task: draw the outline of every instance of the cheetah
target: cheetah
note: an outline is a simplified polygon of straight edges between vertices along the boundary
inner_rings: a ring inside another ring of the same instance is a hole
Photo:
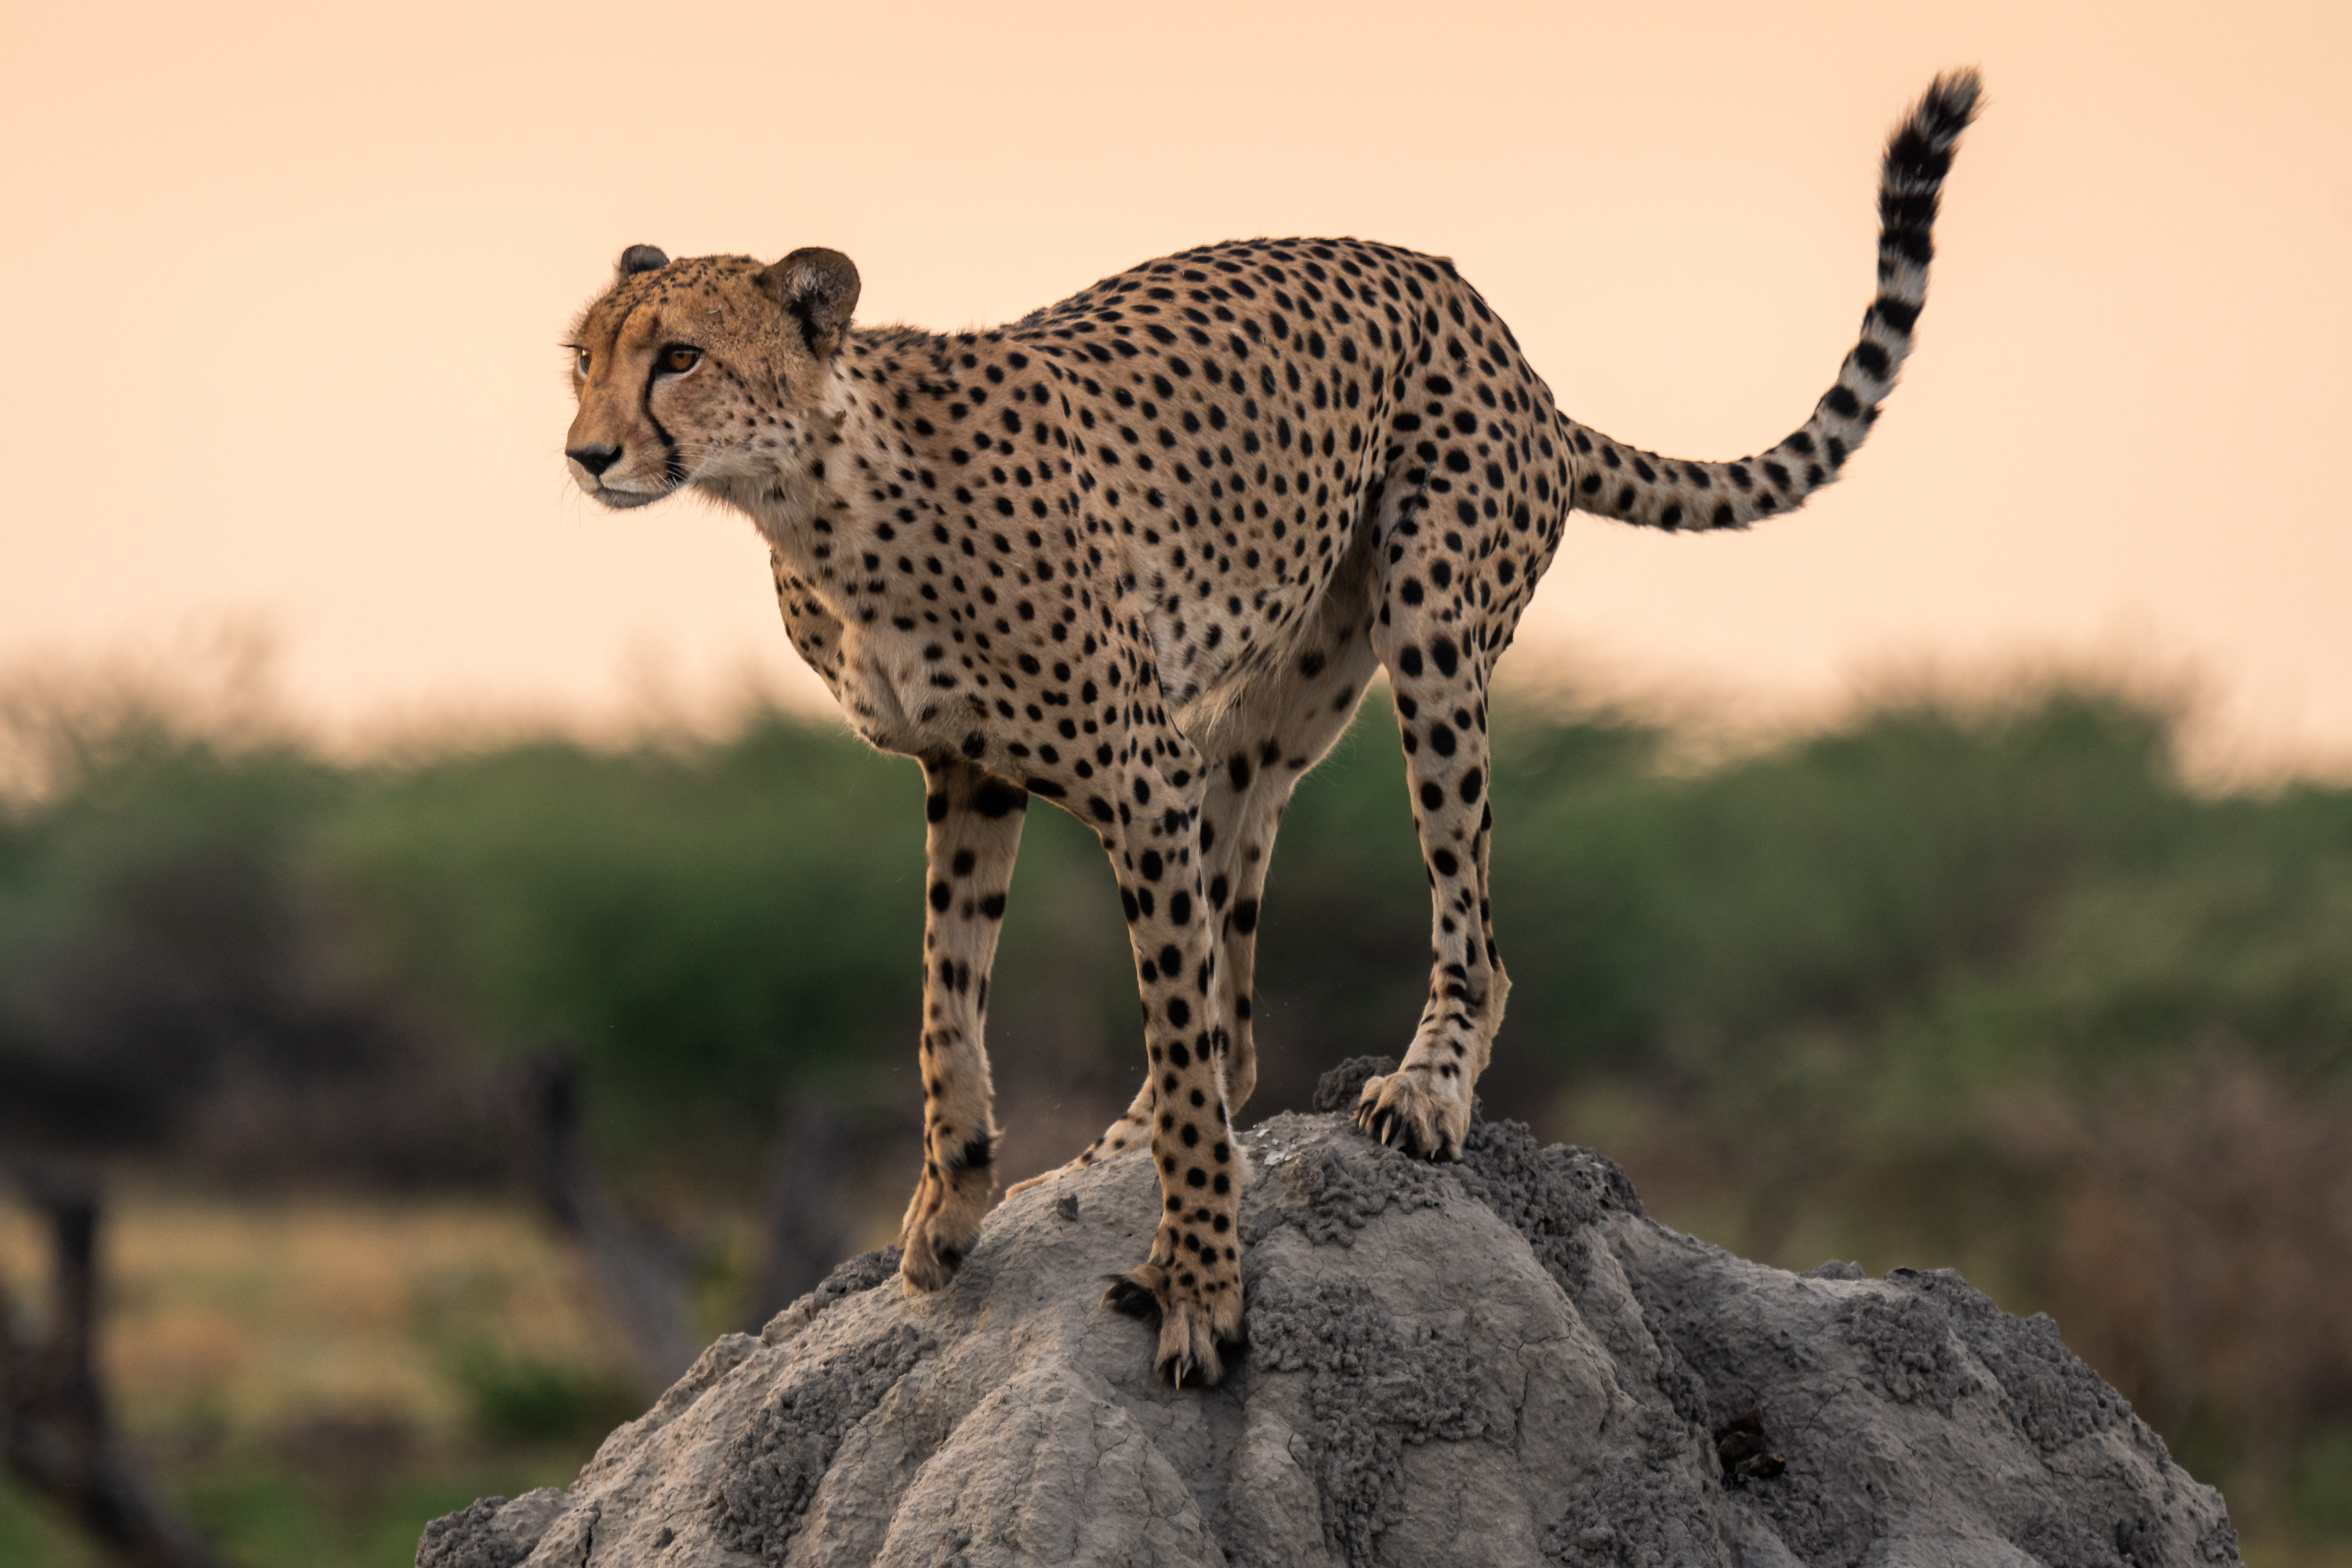
[[[1448,259],[1354,238],[1227,241],[1141,264],[1003,328],[951,334],[853,324],[860,275],[838,251],[677,258],[638,244],[574,326],[570,472],[599,503],[631,509],[689,488],[746,514],[766,541],[788,638],[870,744],[919,760],[927,787],[923,1171],[904,1219],[902,1279],[913,1292],[938,1289],[963,1261],[994,1188],[997,1134],[983,1036],[992,964],[1028,804],[1044,798],[1092,827],[1114,866],[1139,978],[1149,1074],[1129,1108],[1065,1170],[1148,1149],[1163,1202],[1149,1258],[1110,1284],[1105,1304],[1158,1324],[1155,1370],[1172,1384],[1216,1384],[1244,1335],[1238,1215],[1245,1169],[1231,1121],[1255,1087],[1254,947],[1271,847],[1292,789],[1345,731],[1377,671],[1388,676],[1433,901],[1428,999],[1400,1067],[1364,1084],[1353,1118],[1364,1133],[1430,1160],[1457,1157],[1510,987],[1489,920],[1488,692],[1492,673],[1575,508],[1662,531],[1743,529],[1832,483],[1869,432],[1906,355],[1923,303],[1942,181],[1979,98],[1977,76],[1940,76],[1890,137],[1882,163],[1875,295],[1834,382],[1801,428],[1761,455],[1721,463],[1661,458],[1563,416],[1508,329]]]

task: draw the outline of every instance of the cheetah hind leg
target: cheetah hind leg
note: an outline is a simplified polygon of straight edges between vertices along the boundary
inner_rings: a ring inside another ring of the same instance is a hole
[[[1146,1147],[1150,1142],[1153,1101],[1151,1085],[1147,1080],[1128,1110],[1076,1158],[1064,1165],[1014,1184],[1004,1194],[1008,1200],[1032,1188],[1052,1183],[1065,1175],[1074,1173],[1112,1155]]]
[[[1440,1161],[1458,1160],[1468,1130],[1470,1111],[1464,1096],[1448,1091],[1451,1086],[1438,1083],[1427,1068],[1410,1064],[1391,1074],[1370,1078],[1365,1082],[1353,1113],[1354,1125],[1366,1135],[1418,1157]]]
[[[1397,1070],[1366,1079],[1353,1111],[1354,1125],[1366,1135],[1420,1158],[1440,1161],[1459,1160],[1470,1125],[1473,1084],[1489,1058],[1493,1034],[1503,1016],[1511,984],[1498,963],[1491,968],[1485,994],[1474,1003],[1465,1002],[1458,986],[1449,985],[1425,1009],[1420,1031]]]

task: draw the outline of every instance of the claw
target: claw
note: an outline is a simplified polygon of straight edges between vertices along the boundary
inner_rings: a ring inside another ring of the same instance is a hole
[[[1460,1159],[1462,1145],[1461,1110],[1428,1079],[1395,1075],[1366,1081],[1353,1121],[1360,1131],[1379,1143],[1421,1160],[1452,1161]]]
[[[1184,1291],[1174,1291],[1164,1266],[1148,1263],[1128,1275],[1114,1278],[1104,1305],[1146,1321],[1159,1330],[1159,1344],[1153,1365],[1158,1375],[1178,1390],[1189,1381],[1198,1388],[1216,1385],[1230,1365],[1222,1352],[1238,1353],[1246,1343],[1237,1291],[1221,1298],[1215,1308]]]

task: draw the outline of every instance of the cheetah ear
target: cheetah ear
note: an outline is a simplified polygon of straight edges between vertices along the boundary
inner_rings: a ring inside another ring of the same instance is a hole
[[[847,337],[852,313],[860,294],[860,277],[853,262],[843,253],[820,247],[804,247],[793,252],[760,273],[758,282],[798,323],[811,353],[824,361],[839,353]]]
[[[627,247],[619,258],[616,269],[616,281],[624,281],[639,273],[660,268],[667,265],[670,258],[657,247],[639,244]]]

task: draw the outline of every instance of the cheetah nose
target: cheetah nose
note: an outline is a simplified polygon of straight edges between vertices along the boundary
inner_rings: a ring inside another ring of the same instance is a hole
[[[604,444],[591,444],[568,448],[566,454],[568,458],[586,470],[591,478],[598,478],[621,458],[622,450],[618,447]]]

